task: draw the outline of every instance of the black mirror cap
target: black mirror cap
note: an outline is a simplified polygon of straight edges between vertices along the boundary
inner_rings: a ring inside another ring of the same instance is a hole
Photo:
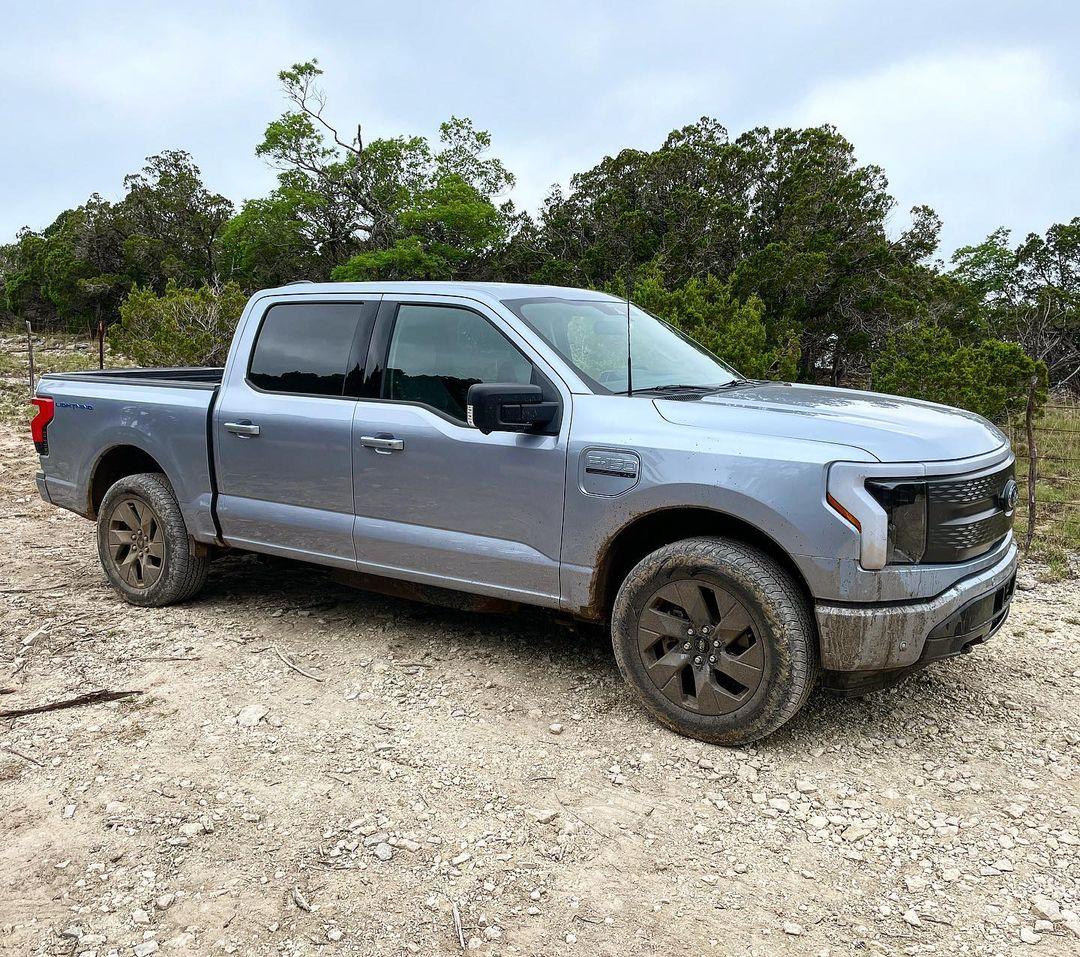
[[[558,403],[545,400],[541,386],[508,383],[479,383],[471,385],[467,394],[467,421],[485,435],[494,431],[517,432],[543,432],[558,416]]]

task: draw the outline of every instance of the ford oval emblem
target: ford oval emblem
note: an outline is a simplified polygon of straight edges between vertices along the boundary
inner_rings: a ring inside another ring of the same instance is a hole
[[[1015,509],[1019,498],[1019,491],[1018,486],[1015,480],[1010,478],[1003,487],[998,497],[999,502],[1004,511],[1011,512]]]

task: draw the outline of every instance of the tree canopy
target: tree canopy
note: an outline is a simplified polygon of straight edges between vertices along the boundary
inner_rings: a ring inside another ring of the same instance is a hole
[[[609,288],[666,318],[749,375],[880,387],[966,403],[996,417],[1010,413],[1013,399],[999,394],[1043,373],[1050,386],[1080,387],[1080,217],[1014,243],[1004,228],[940,262],[937,215],[924,205],[910,211],[909,226],[898,232],[888,226],[897,209],[882,168],[859,162],[855,147],[836,127],[753,129],[733,138],[719,121],[706,117],[672,132],[656,150],[626,148],[572,177],[567,189],[553,188],[535,217],[515,209],[507,198],[515,178],[493,151],[491,136],[467,118],[449,117],[433,140],[415,134],[366,139],[359,118],[338,120],[321,85],[322,70],[314,59],[279,73],[287,109],[269,124],[254,151],[278,172],[270,194],[246,199],[239,208],[206,186],[190,154],[166,149],[124,180],[122,198],[112,203],[95,194],[39,232],[25,228],[0,251],[0,281],[7,315],[45,327],[83,328],[124,316],[126,329],[143,329],[142,320],[195,308],[218,337],[242,293],[299,279],[498,279]],[[1007,384],[990,384],[988,368],[1008,367]],[[973,388],[948,388],[957,375]]]

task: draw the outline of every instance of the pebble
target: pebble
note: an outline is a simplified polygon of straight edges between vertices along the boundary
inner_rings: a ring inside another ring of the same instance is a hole
[[[389,861],[393,856],[393,848],[387,843],[381,842],[376,844],[374,850],[374,854],[380,861]]]
[[[549,725],[548,728],[549,732],[556,735],[561,734],[563,730],[563,724],[556,722]]]
[[[327,932],[328,939],[333,942],[337,942],[341,940],[343,936],[343,932],[338,928],[334,927],[329,929]]]
[[[1031,901],[1031,908],[1034,913],[1043,918],[1049,921],[1057,921],[1061,916],[1061,907],[1054,901],[1046,898],[1036,897]]]
[[[792,936],[800,936],[805,933],[804,929],[800,924],[792,922],[785,922],[782,927],[783,933]]]
[[[259,704],[252,704],[242,709],[237,716],[237,724],[242,727],[252,728],[257,726],[266,716],[269,712],[269,708]]]

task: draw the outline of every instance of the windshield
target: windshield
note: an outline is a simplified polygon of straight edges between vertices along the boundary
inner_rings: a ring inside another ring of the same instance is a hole
[[[596,392],[627,392],[627,306],[625,302],[606,300],[574,300],[554,298],[512,300],[505,303],[571,365]],[[682,386],[709,388],[723,386],[740,379],[736,373],[705,349],[660,319],[631,304],[632,387],[634,392]]]

